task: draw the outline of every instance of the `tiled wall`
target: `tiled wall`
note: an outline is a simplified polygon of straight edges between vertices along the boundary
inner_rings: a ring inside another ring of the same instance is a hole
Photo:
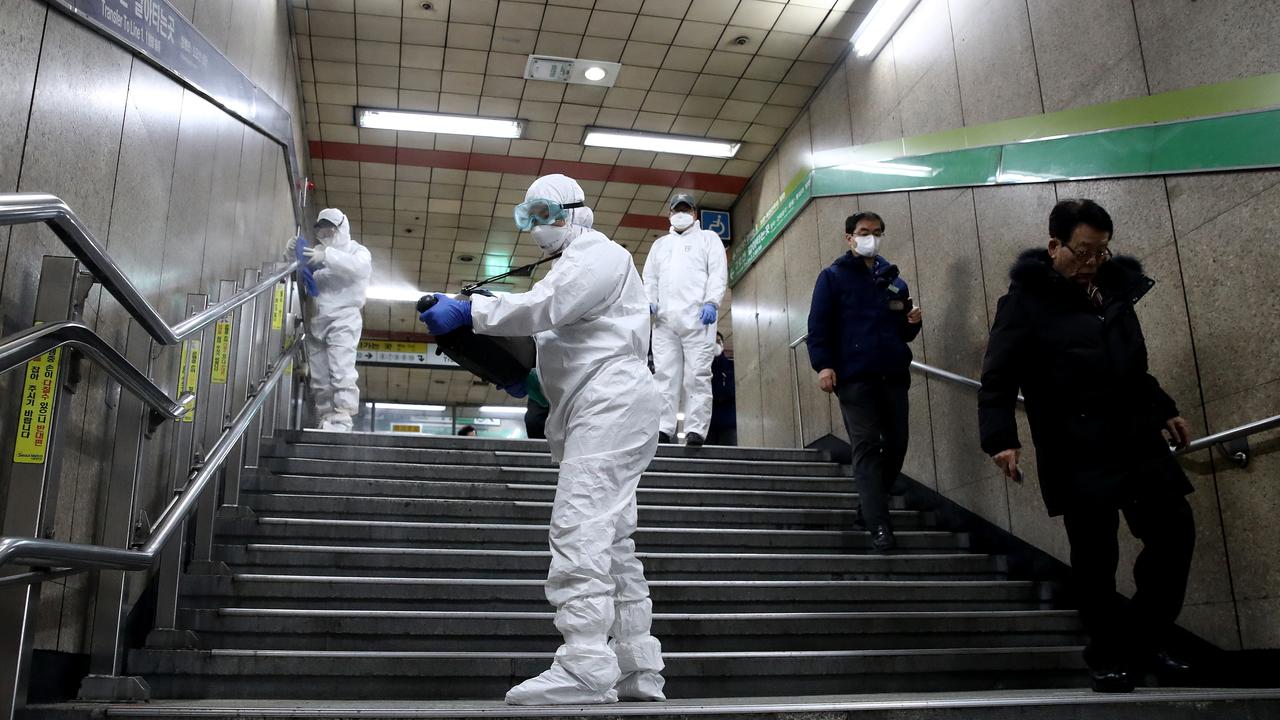
[[[41,0],[0,0],[0,138],[0,192],[51,192],[67,202],[152,304],[172,323],[181,318],[187,292],[216,292],[219,279],[241,279],[242,269],[275,259],[295,226],[281,147]],[[56,539],[95,542],[102,476],[110,463],[119,387],[88,362],[86,374],[73,397],[62,445],[63,473],[56,509]],[[285,4],[267,0],[179,0],[174,4],[249,77],[298,118],[297,86]],[[44,225],[0,226],[0,297],[5,335],[29,326],[42,255],[71,255]],[[37,648],[82,652],[90,576],[79,575],[44,585]],[[86,304],[85,321],[118,349],[124,348],[129,319],[112,297],[95,287]],[[159,516],[169,461],[153,451],[143,480],[151,519]],[[152,376],[172,395],[176,384],[178,350],[166,349],[155,358]],[[0,379],[0,398],[15,392],[11,373]]]
[[[1280,172],[1252,172],[930,191],[816,200],[736,287],[732,315],[737,359],[739,428],[742,444],[794,446],[797,442],[791,360],[784,343],[802,334],[812,285],[819,270],[842,252],[842,218],[856,210],[876,210],[888,219],[884,253],[899,266],[925,312],[925,329],[913,348],[919,360],[972,377],[978,376],[994,305],[1007,288],[1007,269],[1021,249],[1047,243],[1047,213],[1058,198],[1090,196],[1108,208],[1118,224],[1113,248],[1141,258],[1158,285],[1138,307],[1150,349],[1152,368],[1200,435],[1280,411],[1280,246],[1273,237],[1280,222]],[[767,160],[734,209],[735,227],[750,229],[812,152],[972,125],[1280,71],[1280,13],[1266,0],[924,0],[874,62],[847,59],[825,82],[776,154]],[[1198,541],[1184,625],[1225,648],[1280,648],[1280,457],[1279,432],[1254,437],[1255,458],[1246,470],[1235,469],[1202,453],[1184,464],[1198,491],[1191,498],[1198,524]],[[1025,486],[1004,482],[978,446],[973,392],[916,377],[912,392],[912,442],[905,473],[1062,559],[1068,556],[1060,521],[1045,519],[1033,458],[1027,458]],[[800,356],[804,443],[843,429],[831,399],[815,391],[816,376]],[[1127,541],[1122,566],[1130,568],[1138,545]],[[1133,588],[1127,573],[1121,573],[1122,587]]]

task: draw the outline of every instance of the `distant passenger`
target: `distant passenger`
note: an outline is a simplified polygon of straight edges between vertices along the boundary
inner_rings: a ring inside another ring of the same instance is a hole
[[[463,437],[473,437],[477,435],[477,431],[475,427],[471,425],[465,425],[459,429],[457,435]]]
[[[1090,639],[1085,655],[1096,692],[1131,692],[1135,675],[1150,669],[1169,680],[1185,676],[1189,668],[1163,651],[1162,643],[1182,608],[1195,540],[1194,515],[1185,497],[1193,488],[1170,451],[1167,439],[1182,447],[1190,441],[1190,429],[1171,398],[1148,371],[1147,352],[1135,305],[1154,285],[1135,258],[1112,256],[1113,221],[1106,211],[1091,200],[1063,200],[1050,213],[1048,247],[1024,251],[1010,270],[1010,292],[999,300],[986,354],[979,397],[979,423],[982,447],[1007,477],[1019,482],[1020,441],[1014,407],[1019,391],[1025,396],[1026,414],[1036,451],[1040,487],[1049,516],[1063,516],[1083,620]],[[1132,615],[1126,615],[1117,601],[1115,577],[1119,555],[1117,536],[1120,513],[1144,546],[1133,569],[1137,588]]]
[[[707,440],[712,445],[737,446],[735,369],[732,352],[725,347],[724,339],[722,333],[716,333],[716,355],[712,362],[712,389],[713,403],[709,434]]]
[[[808,324],[808,351],[821,391],[837,394],[850,443],[855,483],[861,502],[855,523],[870,529],[874,548],[883,553],[897,546],[889,513],[889,493],[903,465],[909,443],[908,394],[912,353],[908,345],[922,330],[922,310],[914,307],[907,284],[899,276],[899,269],[878,254],[886,231],[885,221],[875,212],[859,212],[845,219],[845,240],[851,249],[820,273],[814,288]]]

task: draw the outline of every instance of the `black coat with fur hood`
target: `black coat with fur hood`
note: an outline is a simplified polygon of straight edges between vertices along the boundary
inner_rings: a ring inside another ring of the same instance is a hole
[[[1010,270],[1011,285],[1008,294],[1000,299],[985,358],[979,400],[979,419],[982,447],[989,455],[1020,446],[1014,409],[1019,390],[1024,395],[1045,505],[1051,516],[1082,506],[1103,503],[1114,506],[1158,492],[1188,493],[1193,490],[1169,450],[1161,432],[1167,420],[1180,414],[1175,404],[1148,372],[1147,348],[1134,307],[1153,285],[1135,258],[1120,256],[1102,265],[1093,279],[1104,300],[1099,308],[1079,285],[1054,270],[1046,249],[1024,251]]]

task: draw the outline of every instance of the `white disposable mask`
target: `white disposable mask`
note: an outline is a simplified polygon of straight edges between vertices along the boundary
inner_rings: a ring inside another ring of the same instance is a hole
[[[882,238],[874,235],[869,235],[865,236],[854,236],[856,244],[854,250],[857,255],[864,257],[875,257],[880,249]]]
[[[531,234],[533,238],[545,255],[550,255],[562,249],[568,238],[570,229],[568,225],[561,226],[553,225],[537,225],[532,229]]]
[[[672,227],[679,231],[683,231],[691,226],[695,220],[692,214],[682,212],[671,215],[670,220]]]
[[[720,343],[716,343],[716,355],[718,356],[723,354],[724,350],[724,346]]]

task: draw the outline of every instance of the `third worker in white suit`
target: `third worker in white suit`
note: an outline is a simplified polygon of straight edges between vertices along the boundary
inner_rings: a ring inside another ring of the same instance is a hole
[[[646,580],[631,537],[637,526],[636,490],[642,473],[656,453],[659,399],[645,361],[648,320],[645,294],[630,252],[592,228],[592,213],[577,182],[558,173],[536,179],[515,212],[518,228],[530,232],[545,255],[561,253],[550,271],[526,293],[472,297],[468,303],[437,294],[437,304],[420,316],[434,335],[470,325],[479,335],[533,336],[537,346],[537,375],[551,407],[545,431],[559,473],[550,524],[551,563],[545,587],[547,600],[556,607],[555,624],[565,638],[548,670],[508,691],[506,702],[521,705],[607,703],[619,700],[664,700],[661,645],[651,634],[652,608]],[[519,397],[525,392],[518,385],[502,388]]]
[[[678,193],[668,203],[671,225],[670,232],[655,242],[648,255],[644,269],[644,283],[655,322],[652,331],[652,348],[656,380],[662,394],[663,406],[659,429],[661,442],[670,442],[676,433],[678,412],[683,408],[687,445],[702,446],[707,435],[712,411],[711,365],[716,353],[715,344],[716,321],[727,283],[727,260],[723,243],[716,233],[703,229],[695,218],[696,206],[690,194]]]
[[[359,408],[358,374],[356,368],[357,347],[362,333],[362,312],[372,272],[370,251],[351,237],[349,218],[337,208],[327,208],[319,213],[315,229],[317,243],[304,250],[308,266],[312,268],[318,292],[314,300],[315,312],[309,321],[306,345],[312,389],[320,430],[350,433]],[[295,240],[290,240],[285,256],[292,260]]]

